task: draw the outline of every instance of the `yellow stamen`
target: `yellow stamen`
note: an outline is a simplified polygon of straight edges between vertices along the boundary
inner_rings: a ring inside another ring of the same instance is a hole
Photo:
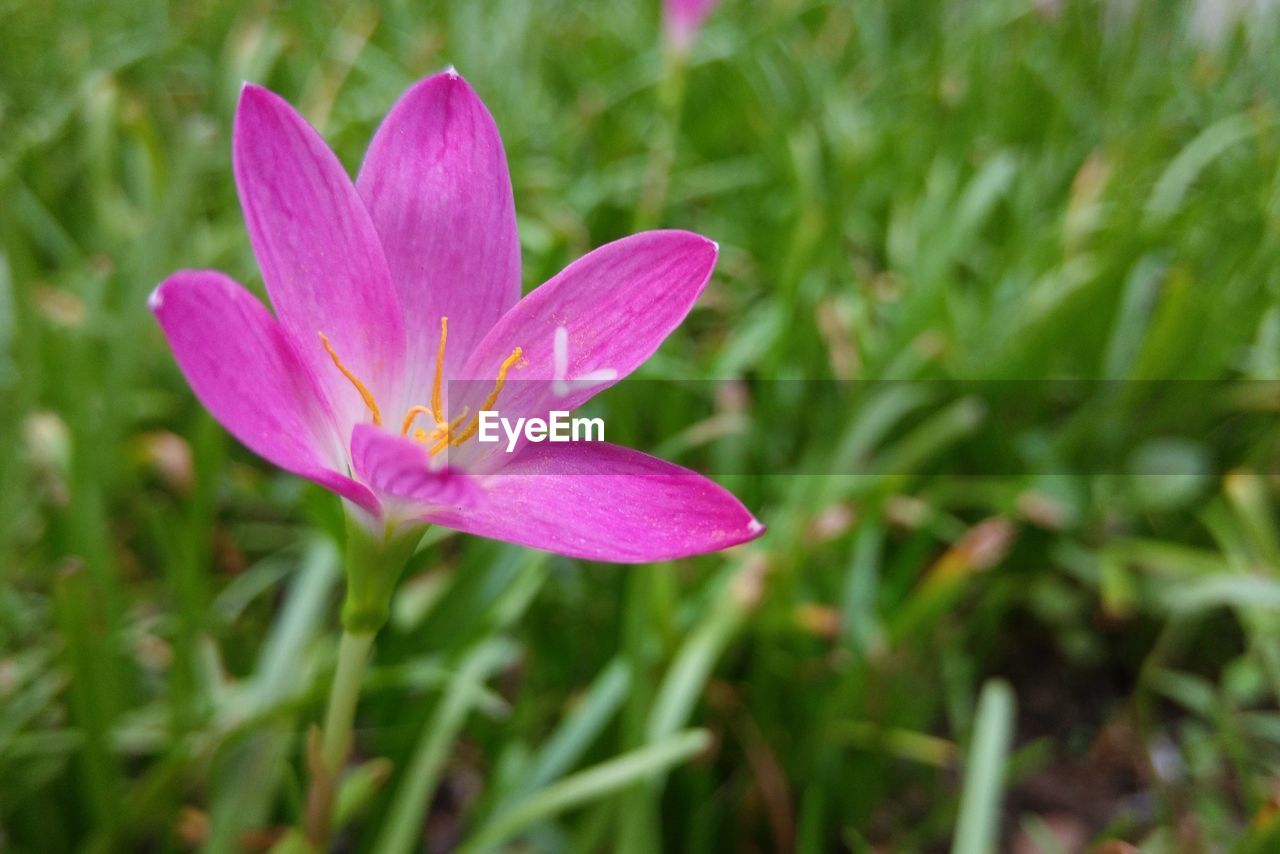
[[[447,316],[442,316],[440,321],[441,331],[435,368],[434,379],[431,397],[431,411],[437,423],[444,422],[442,406],[443,365],[447,333]]]
[[[457,427],[466,417],[469,411],[465,407],[464,410],[457,418],[447,424],[439,426],[427,439],[433,440],[440,437],[440,442],[429,451],[430,455],[434,456],[449,445],[453,432]]]
[[[356,389],[372,414],[374,425],[380,426],[382,422],[380,412],[373,395],[367,387],[342,363],[327,337],[323,332],[318,332],[319,336],[327,352],[337,368]]]
[[[416,416],[420,414],[432,415],[438,423],[440,419],[434,415],[432,409],[426,406],[420,405],[415,405],[408,410],[403,421],[401,435],[408,435],[410,429]],[[420,430],[414,434],[417,439],[418,432],[424,432]]]
[[[496,401],[504,385],[506,376],[511,367],[517,363],[522,357],[522,351],[520,347],[516,347],[508,358],[502,363],[493,389],[481,407],[481,411],[489,410]],[[451,443],[455,446],[460,445],[477,432],[479,423],[479,412],[468,426],[465,431]]]

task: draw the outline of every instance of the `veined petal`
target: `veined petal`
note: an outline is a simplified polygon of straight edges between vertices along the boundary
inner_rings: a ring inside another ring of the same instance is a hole
[[[423,80],[408,90],[389,112],[372,141],[357,180],[358,189],[379,234],[406,319],[411,386],[418,400],[429,390],[439,344],[440,317],[449,318],[444,376],[451,376],[488,330],[520,297],[520,253],[512,189],[504,150],[495,122],[481,100],[461,76],[449,70]]]
[[[282,98],[258,86],[244,86],[235,121],[233,148],[234,173],[252,243],[276,314],[302,358],[328,392],[341,428],[370,419],[371,413],[360,392],[335,365],[319,334],[324,333],[343,363],[385,410],[401,410],[406,341],[402,315],[375,229],[347,173],[319,135]]]
[[[502,317],[470,356],[453,385],[451,411],[460,412],[465,405],[474,414],[484,405],[486,394],[517,346],[521,356],[506,373],[506,383],[494,406],[506,417],[545,417],[550,410],[571,410],[635,370],[684,319],[710,278],[718,253],[716,243],[688,231],[651,231],[624,238],[594,250],[533,291]],[[464,446],[456,450],[468,457],[489,453]]]
[[[426,447],[404,438],[389,434],[370,425],[362,424],[355,427],[351,442],[352,461],[357,475],[379,495],[422,509],[443,505],[461,509],[470,504],[478,489],[474,478],[446,469],[432,469]]]
[[[676,465],[621,446],[604,443],[530,444],[497,474],[487,477],[473,507],[436,510],[424,517],[428,521],[477,535],[591,560],[631,563],[665,560],[723,549],[753,539],[765,529],[731,493],[706,478]]]
[[[230,278],[216,271],[180,271],[167,278],[152,294],[149,303],[166,336],[179,365],[199,400],[227,430],[248,448],[278,466],[330,489],[376,515],[380,507],[368,489],[337,471],[342,457],[328,404],[277,322],[255,297]]]

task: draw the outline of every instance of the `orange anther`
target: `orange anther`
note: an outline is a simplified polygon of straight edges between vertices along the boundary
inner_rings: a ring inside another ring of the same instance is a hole
[[[508,358],[502,363],[493,389],[481,407],[481,411],[489,410],[496,401],[504,385],[506,376],[511,367],[517,363],[522,357],[522,351],[520,347],[516,347]],[[461,435],[454,439],[452,444],[456,446],[461,444],[477,432],[479,423],[479,412]]]
[[[408,435],[410,427],[411,427],[415,418],[419,414],[431,415],[434,417],[432,409],[426,406],[420,405],[415,405],[408,410],[403,421],[402,426],[401,435]]]

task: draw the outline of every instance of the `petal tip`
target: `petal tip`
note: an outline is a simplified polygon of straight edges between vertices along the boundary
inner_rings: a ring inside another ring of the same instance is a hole
[[[720,247],[719,242],[697,232],[689,230],[676,229],[669,232],[669,233],[685,240],[690,250],[696,252],[704,249],[709,250],[712,259],[718,258]]]
[[[262,86],[251,81],[246,80],[242,82],[239,99],[241,104],[255,100],[259,100],[271,94],[269,90]]]
[[[411,115],[420,111],[431,113],[442,108],[441,100],[445,102],[456,94],[461,93],[472,98],[478,102],[479,100],[467,81],[454,65],[450,64],[443,69],[419,80],[407,89],[399,98],[384,121],[384,124],[392,120],[392,116],[402,111],[409,110]]]
[[[233,146],[233,160],[238,157],[247,133],[251,132],[251,126],[256,126],[260,120],[258,118],[269,104],[270,92],[263,87],[245,80],[241,88],[235,111],[232,128]]]
[[[256,83],[245,81],[241,89],[233,125],[233,136],[238,137],[246,131],[246,119],[256,128],[262,121],[260,117],[274,111],[278,111],[284,100],[280,95]]]
[[[718,242],[707,237],[694,233],[700,243],[694,251],[697,257],[706,263],[707,267],[706,272],[708,279],[714,270],[719,258],[720,246]]]
[[[752,539],[760,536],[767,530],[766,526],[753,516],[748,524],[747,529],[748,533]]]
[[[463,92],[478,99],[469,83],[452,63],[433,78],[445,86],[448,93]]]
[[[154,288],[149,295],[147,299],[148,308],[154,313],[159,313],[163,306],[164,300],[163,290],[164,286],[163,283]]]

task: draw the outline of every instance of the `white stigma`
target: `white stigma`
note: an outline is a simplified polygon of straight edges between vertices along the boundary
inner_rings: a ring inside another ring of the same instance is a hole
[[[554,396],[564,397],[577,388],[614,381],[618,376],[618,370],[611,368],[600,368],[581,375],[571,380],[568,378],[569,362],[569,333],[566,326],[561,325],[556,328],[553,339],[553,366],[552,389]]]

